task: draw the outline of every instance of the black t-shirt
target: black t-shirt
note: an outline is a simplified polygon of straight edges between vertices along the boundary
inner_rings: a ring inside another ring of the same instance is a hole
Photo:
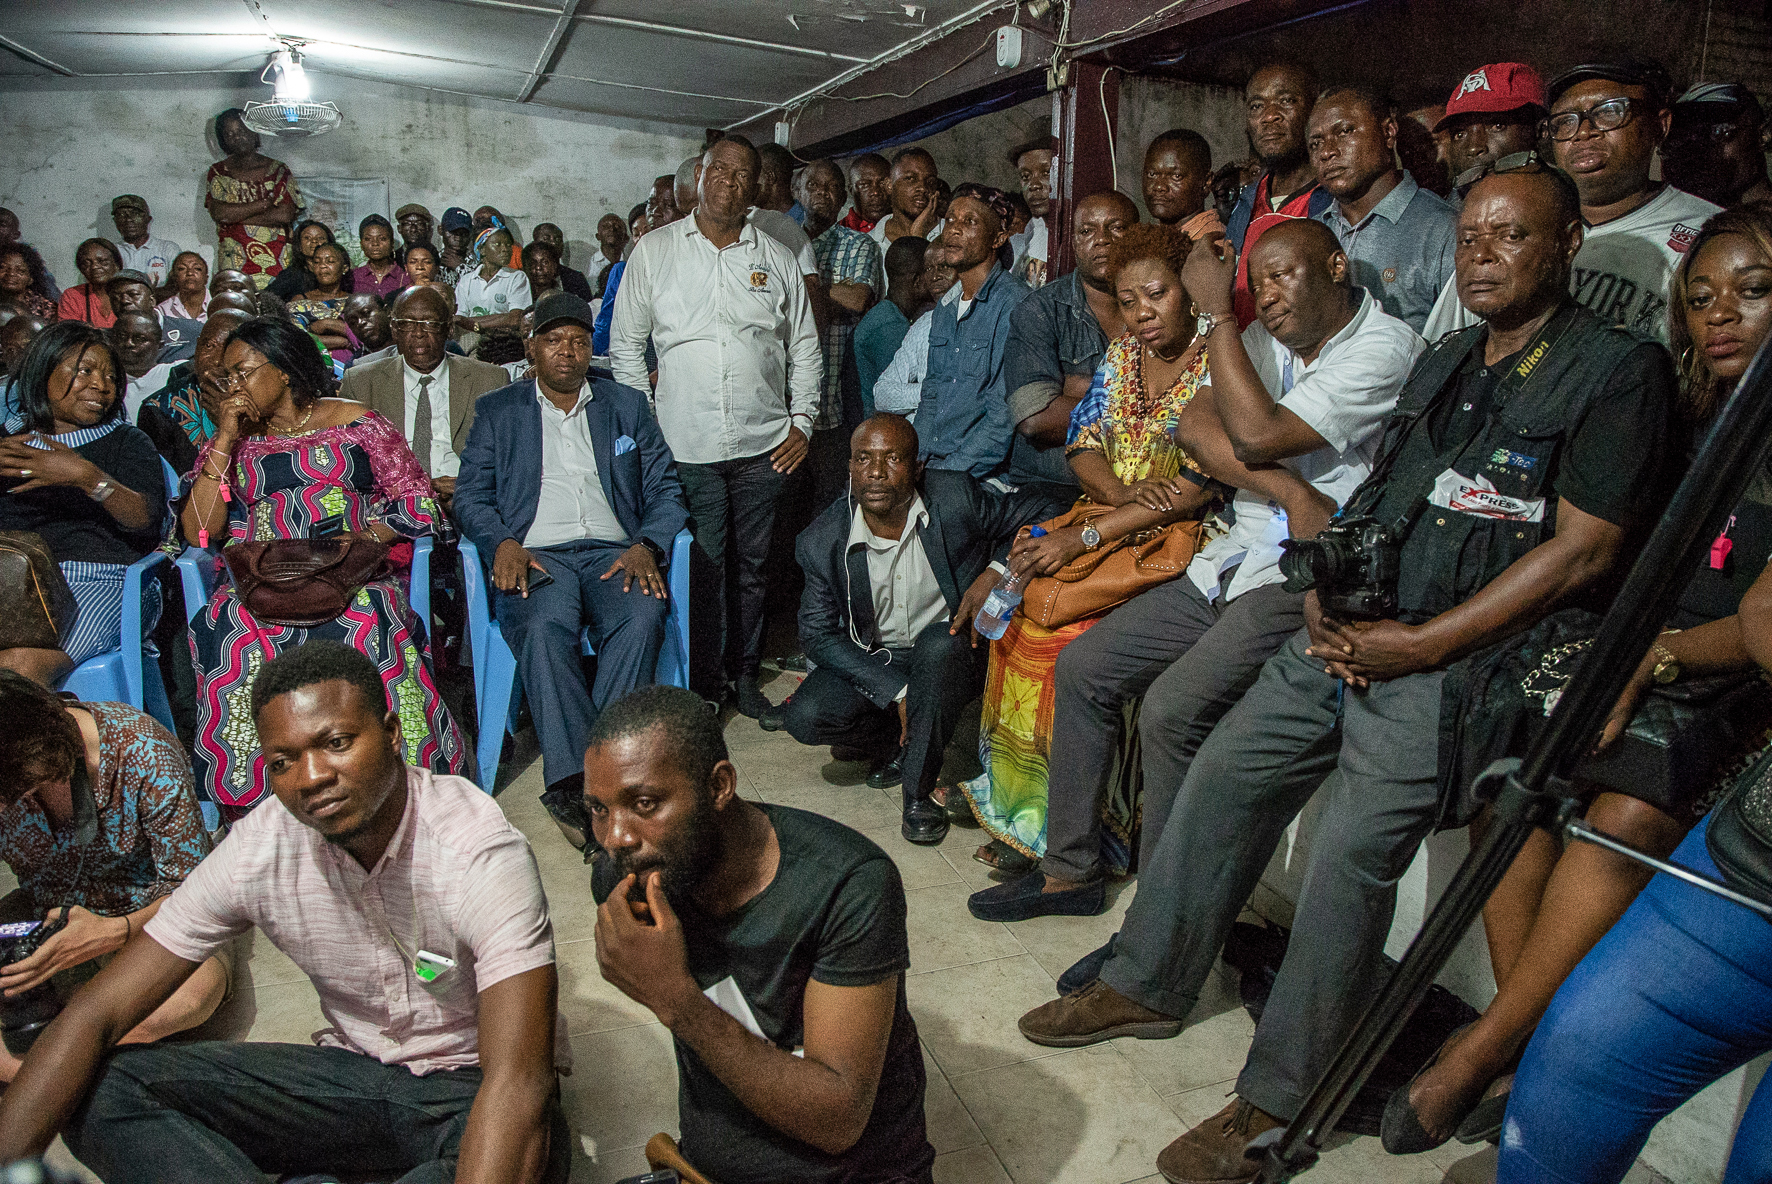
[[[879,847],[853,830],[819,815],[788,807],[763,805],[781,845],[779,870],[772,883],[737,912],[713,921],[683,917],[690,969],[699,986],[741,995],[763,1037],[788,1052],[802,1046],[804,998],[808,980],[841,987],[870,985],[899,976],[893,1024],[872,1115],[860,1139],[842,1155],[830,1155],[774,1129],[750,1112],[684,1043],[677,1042],[681,1144],[688,1161],[720,1184],[863,1184],[917,1175],[933,1162],[934,1152],[926,1137],[923,1104],[926,1083],[915,1024],[908,1011],[902,975],[909,965],[905,896],[897,867]],[[611,862],[599,859],[593,873],[593,895],[601,904],[617,883]]]
[[[0,529],[33,531],[42,536],[57,562],[80,561],[129,565],[144,556],[161,542],[164,533],[167,492],[161,459],[149,437],[134,426],[123,425],[75,450],[121,485],[141,495],[147,502],[152,520],[143,531],[126,531],[101,504],[93,501],[82,490],[67,486],[40,487],[15,495],[9,491],[24,479],[0,479]]]

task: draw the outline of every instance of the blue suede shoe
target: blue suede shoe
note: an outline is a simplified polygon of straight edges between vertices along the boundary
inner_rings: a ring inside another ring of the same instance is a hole
[[[1043,892],[1044,876],[1037,868],[1028,875],[972,894],[968,901],[968,909],[976,918],[987,921],[1013,922],[1051,915],[1076,916],[1093,916],[1103,911],[1106,905],[1105,882],[1100,880],[1072,889],[1051,893]]]
[[[1081,959],[1064,972],[1057,981],[1058,992],[1061,996],[1073,993],[1099,977],[1102,970],[1113,954],[1114,939],[1110,938],[1108,942]]]

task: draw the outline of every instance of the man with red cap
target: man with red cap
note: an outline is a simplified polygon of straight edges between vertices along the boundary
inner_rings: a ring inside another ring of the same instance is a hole
[[[1512,154],[1533,150],[1537,142],[1539,125],[1547,114],[1545,87],[1540,75],[1529,66],[1514,61],[1480,66],[1465,76],[1446,103],[1445,114],[1431,130],[1450,136],[1450,159],[1455,189],[1461,193],[1482,176],[1482,167]]]

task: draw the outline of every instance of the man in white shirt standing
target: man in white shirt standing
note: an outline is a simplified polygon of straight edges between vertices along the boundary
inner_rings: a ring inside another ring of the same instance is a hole
[[[396,356],[352,367],[345,374],[341,396],[362,402],[401,428],[422,468],[430,476],[435,497],[447,509],[453,497],[461,457],[472,427],[477,397],[509,384],[504,368],[465,357],[451,357],[445,349],[454,308],[433,288],[416,286],[405,289],[395,300],[390,323]]]
[[[1651,165],[1671,123],[1666,75],[1657,67],[1632,61],[1583,65],[1552,80],[1548,92],[1551,113],[1545,125],[1556,165],[1570,174],[1579,190],[1584,236],[1571,275],[1571,295],[1602,318],[1666,342],[1669,279],[1705,221],[1722,208],[1668,184],[1651,180]],[[1454,280],[1447,283],[1427,321],[1423,336],[1433,342],[1445,333],[1478,323],[1458,300]]]
[[[538,303],[527,350],[535,375],[482,398],[463,458],[454,509],[462,530],[491,565],[495,615],[518,664],[543,752],[544,802],[562,825],[582,831],[583,758],[588,734],[601,709],[654,677],[667,617],[665,565],[688,516],[672,456],[640,390],[589,375],[593,318],[586,301],[560,292]],[[595,684],[587,688],[580,662],[580,633],[588,627],[597,657]]]
[[[114,197],[111,208],[113,220],[118,232],[117,246],[122,262],[122,269],[139,271],[148,277],[158,299],[164,299],[171,291],[169,279],[172,265],[182,248],[172,240],[151,236],[149,232],[152,218],[147,201],[139,195],[126,194]]]
[[[649,386],[644,352],[649,334],[658,355],[656,406],[659,427],[676,458],[706,576],[695,622],[723,629],[692,639],[692,681],[705,696],[721,698],[719,660],[737,689],[739,710],[755,718],[771,707],[757,686],[764,618],[765,572],[781,482],[805,460],[822,390],[822,353],[799,260],[745,217],[754,202],[760,158],[748,140],[734,135],[716,142],[703,155],[694,215],[649,233],[633,248],[616,300],[610,350],[616,381],[642,391]]]
[[[1182,416],[1176,434],[1208,474],[1237,488],[1233,529],[1207,545],[1180,579],[1149,589],[1118,609],[1062,652],[1057,665],[1046,851],[1039,873],[974,894],[970,910],[984,920],[1015,921],[1043,915],[1094,913],[1105,905],[1098,816],[1124,707],[1133,697],[1144,696],[1139,725],[1145,788],[1141,868],[1148,862],[1194,755],[1214,724],[1251,687],[1263,665],[1303,624],[1303,595],[1281,588],[1280,545],[1289,535],[1310,538],[1370,471],[1383,423],[1425,342],[1355,283],[1336,234],[1321,222],[1301,218],[1270,228],[1250,250],[1248,275],[1259,318],[1238,338],[1232,308],[1237,259],[1226,241],[1224,259],[1206,245],[1190,253],[1182,283],[1202,307],[1200,334],[1209,339],[1210,396]]]

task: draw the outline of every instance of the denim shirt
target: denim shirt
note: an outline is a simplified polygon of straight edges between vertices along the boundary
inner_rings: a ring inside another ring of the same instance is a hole
[[[1011,319],[1006,371],[1007,411],[1011,427],[1046,408],[1062,391],[1067,376],[1093,376],[1109,342],[1087,301],[1079,271],[1074,272],[1041,288],[1018,307]],[[1065,460],[1063,444],[1042,450],[1018,435],[1014,438],[1009,479],[1011,483],[1033,480],[1074,485],[1077,479]]]
[[[1031,294],[1026,284],[995,264],[989,276],[976,293],[967,316],[958,320],[959,302],[938,305],[933,314],[927,368],[916,422],[921,440],[920,458],[932,469],[964,471],[979,479],[1000,473],[1008,456],[1013,432],[1006,405],[1007,387],[1006,367],[1011,313]]]

